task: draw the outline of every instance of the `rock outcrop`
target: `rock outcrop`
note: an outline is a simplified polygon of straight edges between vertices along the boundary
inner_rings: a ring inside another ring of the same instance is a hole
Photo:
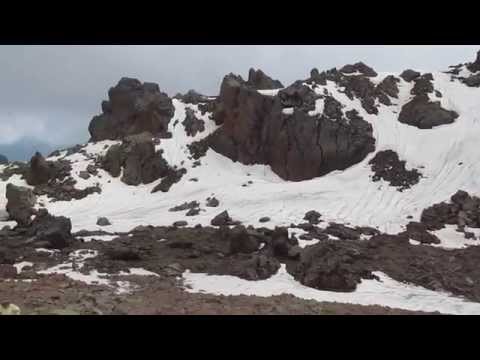
[[[123,169],[122,181],[129,185],[147,184],[168,175],[170,167],[161,154],[161,152],[155,151],[155,147],[152,138],[152,134],[146,132],[144,133],[127,136],[121,144],[110,147],[101,162],[103,168],[107,171],[114,177],[118,177]]]
[[[282,88],[284,87],[282,83],[278,80],[274,80],[267,75],[260,69],[256,70],[252,68],[249,71],[247,84],[258,90],[268,90]]]
[[[62,216],[54,216],[50,214],[44,209],[40,209],[28,230],[28,234],[33,237],[39,247],[43,246],[48,248],[61,249],[69,246],[74,240],[74,239],[71,233],[72,225],[70,219]]]
[[[91,135],[91,141],[111,140],[122,139],[127,136],[144,132],[149,132],[158,137],[168,137],[168,125],[175,111],[172,101],[167,94],[161,92],[158,85],[153,83],[141,83],[138,79],[122,78],[116,86],[111,88],[108,93],[109,100],[102,103],[102,114],[94,117],[91,121],[89,127],[89,131]]]
[[[420,129],[431,129],[437,126],[453,123],[458,116],[456,112],[447,110],[441,107],[441,105],[439,101],[432,102],[427,95],[417,95],[409,102],[403,106],[398,118],[399,122],[413,126],[414,126]]]
[[[273,171],[286,180],[299,181],[309,179],[326,174],[330,171],[344,169],[364,159],[367,154],[375,149],[371,125],[365,121],[354,111],[349,111],[344,114],[339,103],[334,98],[315,94],[312,90],[298,82],[287,88],[280,91],[277,96],[264,96],[248,86],[241,77],[231,74],[224,77],[214,116],[216,123],[224,125],[209,137],[209,145],[215,151],[243,164],[269,164]],[[314,110],[317,100],[324,101],[324,110],[322,114],[310,115],[309,111]],[[290,113],[284,111],[284,108],[293,108]]]
[[[19,226],[28,226],[31,222],[30,218],[35,213],[34,208],[36,201],[36,197],[30,189],[25,187],[16,186],[10,183],[8,183],[6,187],[6,194],[7,202],[6,209],[9,214],[11,219],[17,222]]]
[[[205,124],[203,120],[197,118],[193,110],[189,108],[186,109],[186,114],[185,118],[182,123],[185,129],[187,136],[195,137],[198,133],[203,132],[205,129]]]
[[[422,175],[417,169],[407,170],[405,161],[399,159],[398,154],[392,150],[385,150],[377,153],[373,159],[368,162],[374,174],[371,180],[375,182],[381,179],[388,182],[392,187],[397,187],[399,191],[405,190],[418,183]]]

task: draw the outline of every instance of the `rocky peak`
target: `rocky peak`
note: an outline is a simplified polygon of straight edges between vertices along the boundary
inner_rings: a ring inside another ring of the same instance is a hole
[[[358,63],[346,65],[339,70],[342,73],[346,74],[350,74],[358,72],[368,77],[375,77],[378,75],[373,69],[362,62],[356,62]]]
[[[471,72],[475,72],[480,71],[480,49],[477,53],[477,56],[475,61],[467,65],[467,67]]]
[[[89,128],[92,141],[111,140],[122,139],[126,136],[140,133],[147,131],[159,137],[168,137],[168,125],[175,112],[172,102],[168,95],[160,91],[158,84],[146,82],[142,83],[136,79],[123,77],[116,86],[111,88],[108,92],[109,101],[102,101],[102,114],[94,117],[90,123]]]
[[[283,84],[278,80],[274,80],[268,76],[260,69],[256,70],[252,68],[249,70],[249,74],[247,84],[253,87],[258,90],[265,90],[283,88]]]

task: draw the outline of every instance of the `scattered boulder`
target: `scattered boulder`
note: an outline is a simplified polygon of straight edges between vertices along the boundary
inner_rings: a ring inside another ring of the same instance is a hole
[[[260,224],[261,223],[269,222],[271,220],[270,217],[261,217],[259,220]]]
[[[107,226],[111,225],[111,224],[108,218],[104,217],[99,217],[97,220],[96,224],[99,226]]]
[[[304,217],[304,220],[306,220],[311,224],[315,225],[320,223],[320,219],[321,215],[320,213],[314,210],[311,210],[306,213]]]
[[[222,212],[214,217],[211,221],[211,225],[214,226],[218,226],[233,225],[233,221],[230,217],[227,211],[226,210]]]
[[[17,222],[19,226],[28,226],[31,222],[30,218],[35,213],[34,208],[36,201],[36,197],[30,189],[25,187],[16,186],[10,183],[8,183],[6,187],[6,194],[7,202],[6,209],[9,214],[11,219]]]
[[[413,99],[402,107],[398,120],[402,123],[414,126],[420,129],[431,129],[437,126],[453,123],[458,116],[456,112],[443,109],[438,101],[436,102],[431,102],[426,94],[413,97]]]
[[[114,140],[123,138],[129,135],[142,133],[147,131],[158,137],[166,137],[169,123],[174,114],[175,110],[171,100],[166,93],[161,92],[157,84],[149,83],[141,83],[138,79],[122,78],[116,86],[111,88],[108,93],[109,100],[102,103],[102,114],[94,117],[91,121],[89,127],[89,131],[91,135],[91,141]]]
[[[355,229],[346,226],[342,224],[332,223],[330,223],[328,227],[325,230],[326,233],[339,238],[339,239],[346,240],[359,240],[361,235],[360,232]]]
[[[294,272],[295,279],[304,285],[321,290],[347,292],[354,291],[362,279],[372,279],[374,277],[369,268],[363,253],[357,249],[358,245],[354,242],[350,241],[334,241],[328,240],[308,247],[303,250],[300,257],[300,261]]]
[[[259,243],[258,239],[254,236],[249,235],[245,227],[243,226],[237,226],[232,229],[225,230],[224,237],[225,240],[229,241],[229,248],[230,254],[245,253],[251,253],[257,251],[259,247]]]
[[[416,222],[410,222],[406,227],[406,231],[401,234],[407,236],[411,239],[419,242],[423,244],[440,244],[440,239],[436,236],[428,232],[427,228],[424,224]]]
[[[164,192],[168,192],[171,187],[174,184],[179,182],[183,176],[187,172],[186,169],[181,168],[183,169],[176,170],[171,168],[167,171],[167,175],[162,179],[160,183],[153,188],[151,192],[154,193],[159,191]]]
[[[32,222],[30,227],[28,230],[28,234],[35,237],[35,242],[48,244],[47,247],[55,249],[62,249],[68,247],[73,243],[74,239],[71,233],[72,226],[70,219],[62,216],[54,216],[48,213],[47,209],[40,209]]]
[[[189,224],[185,221],[177,221],[173,223],[173,226],[176,227],[181,227],[186,226]]]
[[[185,129],[187,136],[195,137],[198,133],[203,132],[205,129],[205,124],[203,120],[197,118],[193,110],[189,108],[186,108],[185,112],[186,114],[185,118],[182,124],[185,128]]]
[[[243,279],[253,281],[264,280],[269,278],[276,273],[277,273],[280,267],[280,262],[273,257],[268,256],[264,254],[257,254],[249,255],[239,254],[242,256],[231,257],[222,265],[222,269],[216,272],[227,273],[230,275],[239,277]]]
[[[172,212],[182,211],[194,209],[199,207],[200,205],[200,203],[196,201],[192,201],[190,202],[186,202],[180,205],[170,208],[169,211]]]
[[[219,200],[214,197],[211,197],[207,198],[206,206],[209,207],[218,207],[219,205]]]
[[[193,208],[189,210],[188,210],[186,214],[184,215],[189,216],[195,216],[199,214],[200,213],[200,209],[198,208]]]
[[[90,173],[87,171],[80,171],[78,176],[81,178],[86,180],[90,178]]]
[[[276,227],[271,235],[271,243],[270,245],[272,249],[275,256],[284,257],[288,257],[292,255],[291,248],[294,246],[298,245],[298,241],[294,238],[289,238],[287,228],[280,227]]]
[[[387,182],[393,187],[397,187],[400,192],[408,189],[419,182],[422,175],[417,169],[406,170],[406,162],[399,160],[398,154],[392,150],[383,150],[385,151],[380,151],[368,162],[374,174],[372,177],[372,181],[376,182],[382,179]]]

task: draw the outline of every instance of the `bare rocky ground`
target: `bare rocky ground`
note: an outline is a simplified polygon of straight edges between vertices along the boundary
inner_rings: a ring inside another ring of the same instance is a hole
[[[275,296],[267,298],[252,296],[220,296],[188,293],[175,285],[171,278],[158,278],[138,276],[134,283],[141,287],[132,294],[116,294],[114,289],[104,286],[89,285],[69,279],[63,275],[49,275],[32,282],[12,281],[0,281],[0,301],[16,304],[21,310],[22,315],[400,315],[427,314],[377,306],[364,306],[348,304],[330,303],[321,303],[314,301],[302,300],[290,295]],[[133,282],[131,275],[128,280]]]

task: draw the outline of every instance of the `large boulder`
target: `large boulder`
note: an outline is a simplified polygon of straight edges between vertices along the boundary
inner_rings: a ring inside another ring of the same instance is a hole
[[[171,100],[166,93],[161,92],[158,85],[153,83],[141,83],[138,79],[122,78],[116,86],[111,88],[108,92],[109,100],[102,103],[102,114],[94,117],[90,122],[89,129],[92,141],[110,140],[121,139],[128,135],[137,134],[147,131],[159,137],[166,137],[169,123],[174,114],[175,110]]]
[[[36,197],[30,189],[24,187],[16,186],[10,183],[8,183],[6,187],[6,194],[7,202],[6,209],[9,214],[11,219],[17,222],[19,226],[28,226],[31,222],[30,217],[35,213],[34,208],[36,201]]]
[[[430,101],[428,95],[416,95],[412,100],[403,106],[399,115],[398,120],[402,123],[417,127],[420,129],[431,129],[437,126],[453,123],[458,116],[457,112],[447,110],[441,107],[441,105],[439,101],[434,102]]]
[[[45,158],[44,158],[40,152],[36,152],[30,161],[29,168],[27,172],[26,180],[29,185],[35,185],[44,184],[54,177],[54,172],[55,174],[54,168],[51,163],[47,162]]]
[[[267,75],[260,69],[256,70],[252,68],[249,70],[249,74],[247,84],[253,87],[258,90],[266,90],[282,88],[284,87],[282,83],[278,80],[274,80]]]
[[[187,136],[195,137],[199,132],[203,132],[205,129],[205,124],[203,120],[197,118],[193,110],[189,108],[186,109],[186,114],[185,118],[182,123],[185,129]]]
[[[367,154],[375,149],[371,125],[353,111],[343,114],[340,104],[332,98],[317,95],[309,88],[299,83],[280,91],[278,96],[265,96],[246,85],[241,77],[231,74],[224,77],[214,116],[216,124],[224,124],[209,137],[209,145],[216,152],[247,165],[254,164],[268,164],[276,174],[286,180],[299,181],[314,178],[335,170],[342,170],[364,159]],[[315,101],[325,101],[323,114],[309,115],[310,111],[315,109]],[[292,107],[294,111],[286,112],[282,109]]]
[[[371,279],[373,278],[366,255],[360,249],[360,244],[350,241],[337,241],[327,240],[308,247],[302,251],[299,263],[295,270],[294,275],[295,279],[304,285],[321,290],[348,292],[354,291],[362,279]]]
[[[50,214],[45,209],[41,209],[31,224],[28,234],[35,237],[35,241],[43,244],[45,243],[47,248],[62,249],[67,247],[72,243],[74,239],[71,233],[72,225],[70,219],[62,216],[54,216]]]

